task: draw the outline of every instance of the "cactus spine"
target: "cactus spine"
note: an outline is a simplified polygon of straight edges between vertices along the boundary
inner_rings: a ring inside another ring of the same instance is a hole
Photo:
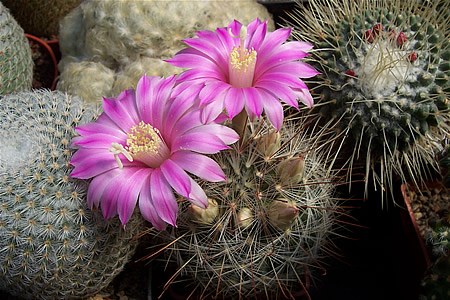
[[[202,296],[216,296],[220,298],[235,297],[245,298],[261,295],[271,299],[282,296],[290,297],[299,291],[306,290],[305,276],[315,276],[317,269],[322,269],[322,260],[330,254],[329,242],[336,226],[335,220],[340,213],[337,207],[339,202],[333,194],[337,183],[332,183],[333,172],[329,172],[321,147],[305,134],[296,132],[294,123],[287,122],[278,133],[264,121],[248,124],[247,135],[241,147],[235,144],[232,148],[213,157],[225,171],[227,182],[217,183],[203,182],[202,186],[210,200],[209,208],[201,209],[182,201],[177,227],[170,232],[162,232],[158,234],[169,245],[166,252],[177,261],[182,273],[193,278]]]
[[[389,190],[395,174],[405,182],[409,176],[414,181],[420,181],[430,169],[439,169],[434,155],[442,150],[442,140],[449,138],[449,85],[450,61],[449,32],[448,2],[443,4],[436,1],[426,7],[419,6],[417,1],[376,1],[368,0],[346,1],[328,1],[314,0],[310,2],[311,10],[297,10],[292,13],[296,29],[295,36],[319,46],[312,59],[316,68],[323,73],[314,90],[321,100],[320,118],[337,122],[337,134],[343,137],[348,153],[343,152],[351,169],[354,164],[360,164],[366,168],[366,189],[371,173],[381,190]],[[440,10],[435,12],[439,4]]]
[[[91,121],[94,117],[95,109],[83,105],[80,98],[68,96],[60,92],[39,90],[32,92],[23,92],[2,97],[0,109],[1,126],[0,137],[0,289],[5,289],[10,293],[24,298],[61,299],[85,297],[94,294],[107,285],[121,270],[132,254],[137,244],[131,238],[138,232],[141,218],[133,218],[124,231],[117,218],[105,221],[100,212],[90,210],[86,204],[87,182],[69,178],[71,168],[69,163],[72,152],[69,148],[70,141],[75,132],[73,126]]]

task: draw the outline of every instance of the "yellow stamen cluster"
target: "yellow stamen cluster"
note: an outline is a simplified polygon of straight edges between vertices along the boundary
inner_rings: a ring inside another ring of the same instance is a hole
[[[250,49],[241,48],[241,46],[237,48],[235,47],[234,47],[230,55],[230,63],[233,69],[243,72],[248,72],[248,71],[253,69],[255,65],[257,53],[254,49],[248,50]]]
[[[127,134],[128,138],[126,142],[127,144],[126,150],[134,156],[136,156],[142,153],[151,154],[158,154],[158,151],[161,141],[159,134],[160,133],[158,129],[153,127],[149,124],[145,124],[142,120],[138,125],[131,128],[129,133]]]
[[[131,128],[129,133],[127,134],[128,138],[126,141],[126,146],[116,143],[112,143],[109,151],[113,153],[119,168],[123,168],[123,165],[118,155],[122,154],[131,162],[137,160],[143,162],[151,167],[158,167],[169,155],[169,151],[164,141],[160,138],[160,134],[159,130],[141,121],[139,124]]]

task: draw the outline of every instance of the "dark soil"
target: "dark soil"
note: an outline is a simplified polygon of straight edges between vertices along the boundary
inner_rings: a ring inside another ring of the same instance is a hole
[[[54,79],[54,63],[49,53],[46,48],[37,42],[33,40],[29,39],[29,43],[32,51],[32,56],[34,64],[33,71],[33,80],[32,85],[33,89],[48,88],[49,90],[52,86]]]

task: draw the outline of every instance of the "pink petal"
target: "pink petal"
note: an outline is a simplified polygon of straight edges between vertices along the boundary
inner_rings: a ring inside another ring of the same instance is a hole
[[[203,105],[210,102],[215,101],[219,94],[224,93],[225,93],[230,89],[231,85],[225,82],[221,81],[216,81],[206,84],[200,92],[199,96],[200,100],[200,105]]]
[[[92,209],[94,205],[99,208],[100,201],[103,194],[105,190],[111,182],[115,182],[115,178],[121,175],[123,169],[116,168],[109,171],[103,173],[93,178],[93,179],[89,185],[87,197],[87,201],[90,208]]]
[[[224,102],[226,110],[231,120],[233,118],[243,110],[245,101],[241,88],[232,88],[234,87],[230,88],[225,98]]]
[[[193,128],[186,132],[186,134],[197,133],[212,134],[214,135],[228,145],[232,144],[239,140],[239,135],[232,129],[226,126],[225,126],[218,124],[208,124],[204,125]]]
[[[309,91],[309,89],[294,89],[294,92],[301,101],[306,105],[311,108],[313,106],[314,102],[314,101]]]
[[[139,194],[142,188],[145,181],[148,181],[152,170],[149,168],[136,168],[135,173],[125,178],[123,182],[123,187],[118,197],[118,203],[117,208],[120,220],[124,226],[127,223],[131,216],[133,212],[137,202]]]
[[[189,196],[189,200],[194,204],[202,208],[206,208],[208,205],[208,200],[206,195],[203,189],[191,178],[190,177],[191,183],[191,192]]]
[[[265,53],[269,54],[275,49],[288,39],[291,32],[292,28],[281,28],[279,29],[278,29],[273,32],[268,32],[264,41],[260,47],[259,52],[260,53],[264,54]]]
[[[276,82],[283,85],[284,84],[291,86],[289,87],[303,88],[307,88],[303,81],[299,79],[299,78],[288,73],[280,73],[270,72],[271,71],[267,72],[255,81],[255,86],[258,81],[269,81]]]
[[[286,73],[291,75],[292,76],[300,77],[303,78],[315,76],[316,75],[321,73],[317,71],[311,66],[309,65],[305,66],[305,63],[298,61],[293,61],[288,63],[277,65],[265,71],[265,73],[261,74],[260,75],[260,76],[268,73]],[[313,68],[314,70],[309,69]]]
[[[236,38],[232,37],[229,33],[227,28],[217,28],[216,31],[218,37],[222,44],[226,54],[229,55],[233,49],[234,46],[239,46],[240,41],[238,37]],[[239,32],[238,35],[236,36],[239,36]]]
[[[121,93],[117,99],[113,98],[104,98],[103,105],[104,112],[125,132],[129,132],[130,128],[138,124],[140,120],[137,118],[137,114],[135,105],[124,105],[132,102],[130,101],[135,99],[134,91],[131,89],[125,91]],[[125,103],[121,103],[122,100]]]
[[[239,22],[235,20],[234,20],[226,27],[229,29],[231,29],[231,33],[235,36],[239,36],[241,28],[242,28],[242,24]]]
[[[219,80],[224,82],[227,80],[228,76],[228,70],[226,70],[226,73],[222,72],[218,72],[209,70],[201,69],[202,70],[195,69],[191,69],[183,72],[178,76],[177,81],[182,81],[180,82],[191,80],[199,79],[203,79],[202,83],[203,83],[207,80]]]
[[[120,169],[121,173],[111,181],[104,191],[102,195],[100,200],[101,204],[100,204],[103,215],[105,219],[113,218],[117,213],[118,198],[121,191],[125,186],[124,183],[129,176],[134,173],[136,168],[124,168]]]
[[[155,85],[154,92],[151,110],[152,110],[152,125],[157,128],[163,128],[163,117],[166,112],[167,102],[168,104],[170,96],[173,87],[176,81],[176,76],[173,75],[165,79],[155,81]]]
[[[155,207],[159,217],[164,221],[176,227],[176,223],[178,207],[175,197],[171,188],[169,184],[164,177],[160,169],[155,169],[151,175],[150,183],[151,199],[152,197],[154,207]]]
[[[189,175],[176,163],[170,159],[167,159],[161,164],[160,169],[165,178],[171,187],[179,194],[184,197],[188,197],[191,189],[189,178]]]
[[[264,89],[280,99],[287,104],[296,108],[298,108],[298,103],[296,95],[295,95],[290,87],[286,85],[283,85],[269,81],[261,81],[263,80],[256,82],[255,87]]]
[[[151,195],[151,189],[150,178],[145,181],[143,186],[139,198],[139,206],[140,212],[145,219],[152,223],[155,228],[159,230],[163,230],[166,228],[166,224],[159,216],[156,208],[153,202]]]
[[[72,138],[71,143],[71,145],[77,146],[85,148],[105,148],[109,149],[111,146],[112,142],[119,143],[123,143],[124,139],[114,136],[106,134],[98,133],[100,134],[93,134],[88,136],[80,137],[76,137]]]
[[[191,173],[205,180],[212,182],[217,182],[226,180],[225,174],[217,163],[212,159],[204,155],[188,151],[179,151],[171,155],[171,160],[173,161],[182,168]],[[192,185],[191,188],[192,191]]]
[[[265,38],[267,30],[267,21],[262,23],[260,23],[259,19],[255,19],[252,23],[256,23],[254,22],[257,21],[258,25],[255,32],[251,35],[251,39],[248,42],[248,46],[245,48],[249,49],[253,49],[252,48],[258,51],[261,45]]]
[[[213,123],[211,122],[219,123],[221,123],[216,121],[223,111],[224,107],[224,97],[226,94],[226,92],[222,92],[221,95],[224,95],[214,101],[214,102],[204,105],[201,112],[201,122],[204,124]],[[228,116],[226,116],[226,119],[228,119]]]
[[[148,124],[152,124],[151,119],[152,105],[153,95],[152,91],[153,89],[150,78],[144,74],[139,81],[136,88],[136,101],[139,112],[141,117],[144,122]]]
[[[111,126],[103,124],[97,122],[93,122],[91,123],[87,123],[77,127],[75,127],[75,129],[81,137],[82,136],[87,136],[89,135],[101,133],[110,135],[115,136],[122,139],[126,139],[127,137],[125,133],[118,127],[114,125],[115,126]]]
[[[175,66],[183,68],[198,68],[207,70],[219,73],[224,73],[221,69],[216,63],[216,62],[212,60],[201,52],[195,49],[191,48],[185,48],[176,54],[173,58],[165,61]]]
[[[113,154],[108,151],[108,149],[80,149],[75,152],[72,158],[71,163],[74,167],[74,168],[69,176],[81,179],[86,179],[90,178],[107,171],[118,167],[116,160],[114,158]]]
[[[262,95],[261,99],[263,99],[264,105],[264,111],[270,122],[278,131],[281,127],[283,122],[284,115],[282,106],[278,99],[267,92],[263,90],[259,90]]]
[[[269,55],[263,53],[263,54],[259,55],[255,67],[255,73],[259,74],[260,72],[264,72],[268,69],[280,64],[287,63],[291,61],[295,61],[303,58],[308,54],[305,52],[297,51],[285,46],[289,44],[283,44],[275,51]]]
[[[222,51],[220,51],[218,47],[216,47],[217,43],[217,39],[214,44],[210,42],[209,39],[192,38],[190,39],[185,39],[184,42],[191,47],[199,51],[204,53],[209,56],[212,61],[216,61],[219,66],[225,71],[225,65],[226,67],[226,72],[228,72],[228,54]]]
[[[177,138],[172,145],[171,149],[173,153],[180,150],[189,150],[201,153],[208,154],[213,154],[225,149],[229,149],[229,147],[218,137],[214,134],[210,133],[195,132],[193,133],[187,133]]]
[[[247,87],[249,88],[244,88],[242,89],[243,95],[246,100],[245,103],[252,113],[259,117],[260,117],[261,114],[263,110],[263,104],[260,98],[260,95],[257,89],[253,87]]]

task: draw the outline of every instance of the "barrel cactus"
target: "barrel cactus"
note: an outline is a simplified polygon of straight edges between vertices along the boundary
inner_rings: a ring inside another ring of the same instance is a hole
[[[78,95],[91,102],[101,102],[102,96],[111,97],[116,97],[123,89],[134,88],[144,73],[154,76],[168,76],[183,70],[161,61],[170,58],[185,46],[182,40],[194,36],[199,29],[210,30],[227,25],[231,20],[236,19],[246,23],[258,17],[263,20],[271,18],[265,7],[253,0],[225,1],[158,1],[154,0],[144,1],[130,1],[126,0],[112,1],[105,1],[85,0],[82,4],[65,17],[61,23],[60,42],[62,58],[59,64],[60,78],[57,89]],[[115,75],[118,82],[110,86],[108,81],[108,94],[102,94],[96,89],[86,87],[73,78],[73,74],[83,68],[77,65],[87,61],[95,63],[90,65],[90,69],[82,72],[87,79],[85,81],[95,82],[95,70],[91,68],[97,65],[100,73],[105,73],[105,68]],[[269,29],[274,30],[273,20],[269,20]]]
[[[333,172],[329,171],[325,155],[326,151],[310,136],[296,131],[296,123],[288,122],[277,132],[266,120],[248,124],[246,135],[230,149],[213,156],[226,173],[227,182],[215,183],[203,182],[202,186],[209,199],[209,208],[203,209],[180,200],[180,211],[176,229],[151,234],[158,235],[167,245],[165,251],[172,259],[177,261],[180,273],[194,279],[193,286],[202,297],[210,296],[229,299],[246,299],[258,294],[272,300],[283,296],[292,298],[299,293],[307,293],[307,280],[323,272],[323,261],[329,253],[329,242],[337,226],[335,221],[342,212],[338,208],[339,201],[335,195],[336,182],[333,182]]]
[[[343,157],[347,157],[350,171],[358,162],[366,171],[366,190],[372,174],[375,185],[385,191],[391,189],[394,175],[403,180],[419,181],[432,169],[439,169],[434,155],[443,149],[442,141],[449,138],[449,86],[450,63],[448,2],[433,1],[425,7],[412,0],[404,1],[382,1],[368,0],[346,1],[331,1],[311,0],[311,9],[298,9],[292,13],[296,37],[309,41],[320,48],[312,55],[312,62],[322,75],[314,90],[321,101],[319,114],[323,120],[336,121],[337,133],[345,143]]]
[[[8,8],[7,10],[0,1],[0,94],[6,94],[18,91],[27,90],[31,89],[33,77],[33,63],[30,46],[22,28],[10,14]]]
[[[75,133],[73,126],[91,121],[96,113],[96,109],[84,106],[80,98],[71,96],[55,91],[38,90],[31,92],[22,92],[1,97],[0,116],[2,125],[0,131],[0,230],[0,289],[24,298],[42,299],[59,298],[80,298],[94,294],[107,285],[122,269],[133,253],[137,243],[133,239],[142,224],[141,218],[135,217],[123,229],[118,218],[105,221],[100,211],[90,210],[86,202],[87,182],[70,178],[71,167],[69,163],[72,152],[69,148],[70,140]]]

